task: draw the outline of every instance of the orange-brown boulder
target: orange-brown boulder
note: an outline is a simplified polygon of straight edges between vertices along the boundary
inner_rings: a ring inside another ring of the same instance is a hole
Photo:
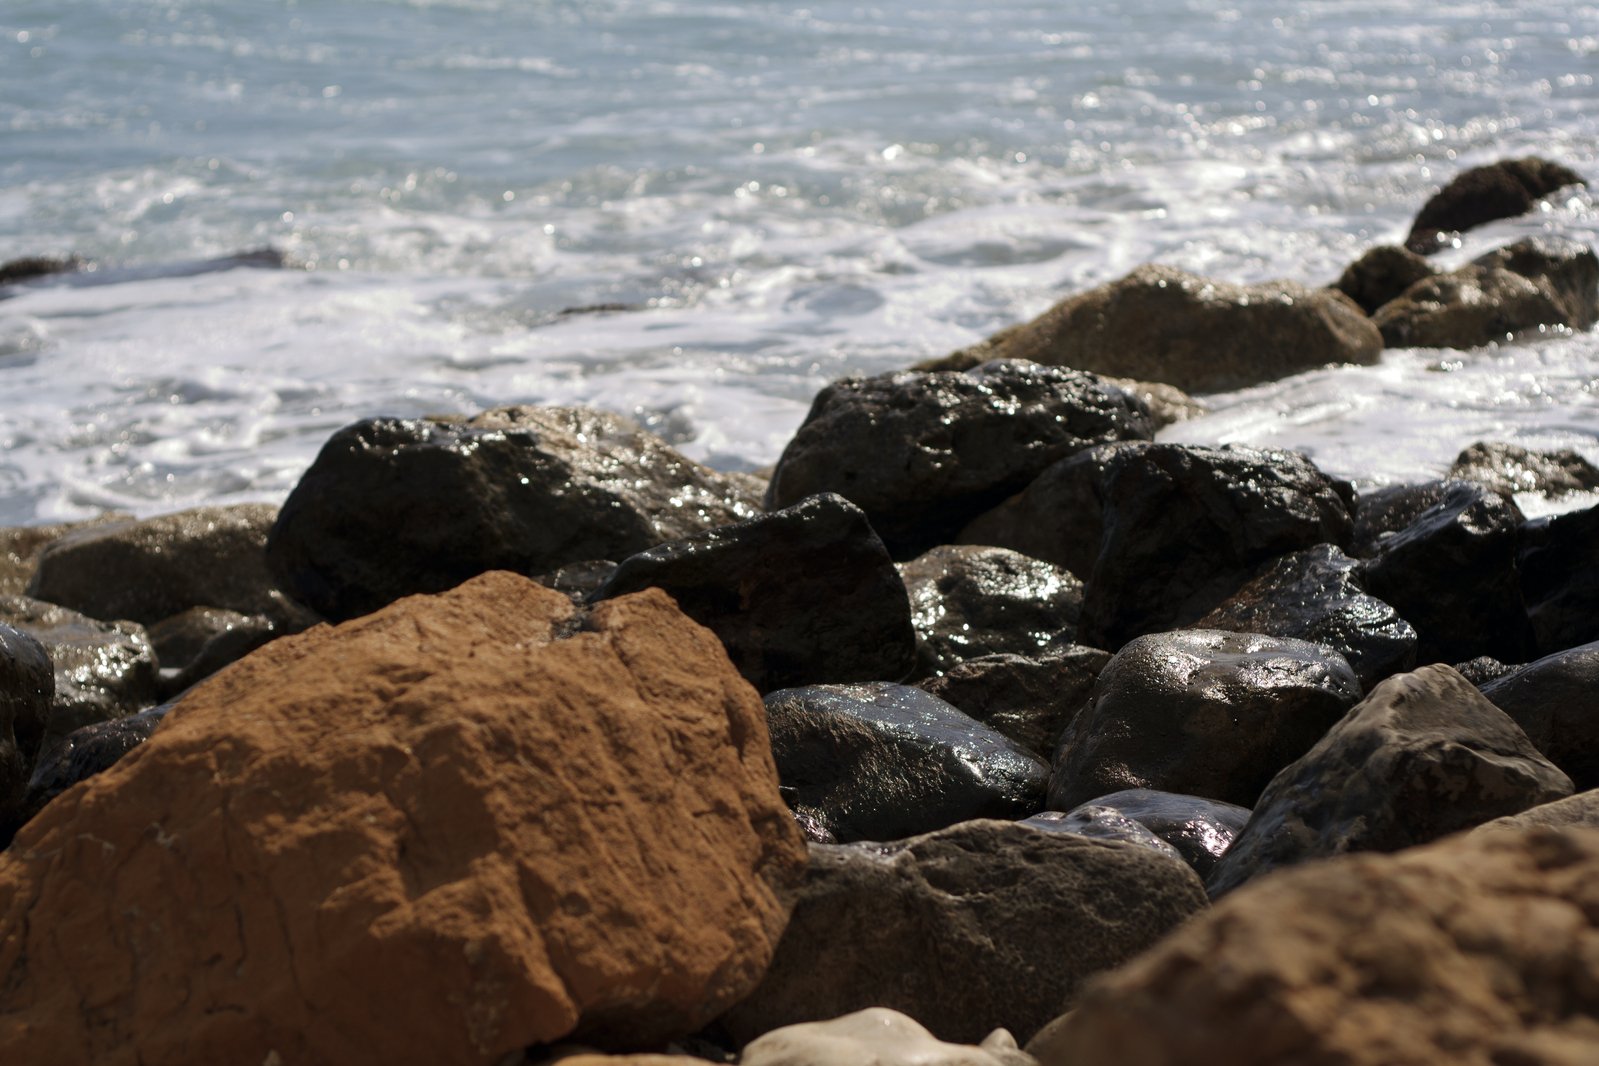
[[[529,1045],[569,1038],[608,1048],[640,1047],[696,1030],[758,982],[787,918],[780,891],[804,869],[804,845],[780,798],[760,699],[732,667],[717,641],[653,589],[584,611],[564,596],[509,573],[489,573],[443,595],[413,597],[337,628],[323,626],[271,644],[190,691],[151,739],[110,770],[55,799],[0,857],[0,1063],[116,1065],[137,1063],[488,1064]]]

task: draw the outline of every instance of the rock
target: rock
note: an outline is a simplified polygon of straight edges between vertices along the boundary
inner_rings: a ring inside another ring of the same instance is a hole
[[[1561,165],[1535,156],[1521,159],[1505,160],[1463,171],[1426,202],[1416,218],[1405,242],[1406,249],[1425,256],[1454,244],[1454,235],[1494,220],[1514,217],[1528,212],[1543,198],[1567,186],[1585,184],[1580,175]]]
[[[1278,556],[1321,543],[1347,545],[1352,527],[1348,508],[1353,496],[1347,485],[1334,482],[1298,453],[1158,444],[1125,446],[1107,458],[1102,493],[1103,535],[1085,594],[1079,640],[1092,645],[1117,649],[1137,635],[1188,624],[1203,616],[1238,588],[1263,563]]]
[[[439,596],[410,598],[366,619],[278,640],[191,690],[149,740],[118,764],[50,802],[0,857],[0,1043],[17,1062],[289,1062],[491,1064],[530,1045],[569,1037],[603,1046],[648,1046],[695,1031],[749,990],[764,970],[787,911],[780,899],[803,865],[802,842],[779,797],[759,702],[709,633],[689,621],[658,591],[609,602],[584,615],[565,597],[514,575],[492,572]]]
[[[0,527],[0,595],[24,595],[36,568],[39,557],[48,546],[65,535],[82,529],[133,520],[134,516],[123,512],[111,512],[97,518],[82,522],[16,527]]]
[[[1389,675],[1411,669],[1416,663],[1417,633],[1390,605],[1364,592],[1358,563],[1333,545],[1323,544],[1285,555],[1264,565],[1255,576],[1232,596],[1195,623],[1196,627],[1298,639],[1323,645],[1343,654],[1365,690]]]
[[[250,615],[215,608],[195,607],[150,626],[147,632],[161,668],[162,693],[173,696],[282,634],[279,624],[266,615]]]
[[[1474,481],[1506,496],[1527,492],[1536,492],[1548,497],[1556,497],[1576,492],[1599,490],[1599,469],[1571,448],[1545,452],[1534,451],[1509,443],[1479,441],[1467,447],[1455,459],[1448,473],[1449,478]]]
[[[1145,848],[1032,829],[1012,823],[977,821],[892,844],[812,845],[810,866],[771,968],[755,992],[722,1018],[727,1032],[742,1041],[786,1024],[832,1017],[873,1005],[903,1011],[944,1040],[971,1043],[1001,1025],[1023,1042],[1069,1003],[1086,977],[1131,957],[1206,905],[1198,879],[1184,864]]]
[[[985,656],[964,661],[941,676],[922,680],[918,686],[1035,753],[1047,756],[1053,753],[1063,730],[1089,697],[1098,674],[1112,657],[1106,651],[1080,646],[1051,649],[1036,659],[1007,654]]]
[[[565,565],[545,574],[533,576],[539,583],[568,595],[575,603],[582,604],[614,575],[618,564],[610,560],[585,560]]]
[[[1390,535],[1401,532],[1443,499],[1454,483],[1441,480],[1414,484],[1404,484],[1381,487],[1359,496],[1354,507],[1354,533],[1350,554],[1360,558],[1369,558],[1376,554],[1383,540]]]
[[[1333,289],[1312,289],[1287,280],[1244,286],[1213,281],[1166,266],[1145,265],[1113,283],[1067,298],[1032,321],[1009,328],[951,359],[1020,359],[1140,380],[1165,382],[1189,392],[1206,393],[1232,390],[1331,364],[1376,362],[1382,347],[1381,336],[1355,302]]]
[[[1151,849],[1168,857],[1182,861],[1183,857],[1175,848],[1135,820],[1111,807],[1095,804],[1084,804],[1076,807],[1070,812],[1046,811],[1021,820],[1019,824],[1044,831],[1069,833],[1092,839],[1117,841]]]
[[[1052,644],[1071,645],[1081,609],[1083,585],[1071,572],[1006,548],[942,545],[899,567],[910,602],[917,643],[918,673],[923,676],[943,674],[967,659],[996,654],[1038,655]]]
[[[1389,245],[1382,245],[1370,249],[1346,269],[1333,286],[1351,299],[1368,315],[1373,315],[1381,307],[1400,295],[1413,284],[1434,275],[1437,271],[1423,257],[1405,248]]]
[[[1533,650],[1534,639],[1521,592],[1517,556],[1522,515],[1515,505],[1475,482],[1446,481],[1443,496],[1399,532],[1382,538],[1364,570],[1364,585],[1372,595],[1389,604],[1415,628],[1418,663],[1463,661],[1485,654],[1510,662],[1525,661]]]
[[[53,694],[53,675],[49,658],[41,645],[32,637],[8,626],[0,625],[0,841],[2,845],[7,826],[17,817],[29,777],[35,766],[44,736]]]
[[[102,622],[66,608],[21,596],[0,597],[0,622],[28,633],[42,645],[54,669],[54,694],[45,726],[45,747],[52,747],[68,734],[81,727],[135,713],[159,702],[158,661],[143,627],[134,622]]]
[[[1585,244],[1559,237],[1545,235],[1528,237],[1479,257],[1473,263],[1479,267],[1507,269],[1536,283],[1547,290],[1562,313],[1564,324],[1578,330],[1588,330],[1599,320],[1599,257]]]
[[[1163,382],[1152,382],[1112,376],[1104,378],[1107,382],[1121,388],[1145,404],[1149,411],[1155,430],[1200,416],[1208,409],[1205,404],[1177,387]]]
[[[1275,868],[1353,851],[1397,851],[1571,794],[1570,779],[1537,751],[1519,727],[1450,667],[1435,664],[1385,680],[1304,756],[1282,770],[1265,789],[1248,823],[1206,881],[1213,898]]]
[[[839,842],[898,839],[978,818],[1021,818],[1041,810],[1049,767],[1039,758],[922,690],[889,683],[807,686],[773,692],[765,699],[772,747],[782,785],[791,805],[816,817]]]
[[[1548,286],[1503,268],[1471,265],[1454,272],[1422,280],[1382,307],[1372,319],[1387,347],[1472,348],[1513,339],[1515,335],[1543,327],[1573,326],[1569,312]]]
[[[1304,754],[1360,699],[1361,687],[1345,660],[1334,651],[1304,641],[1207,630],[1186,630],[1140,637],[1123,648],[1099,675],[1091,700],[1064,731],[1047,797],[1050,808],[1065,811],[1119,790],[1139,788],[1194,795],[1249,807],[1278,771]]]
[[[1021,362],[987,363],[965,372],[901,373],[840,379],[821,391],[775,467],[766,502],[770,508],[786,507],[812,494],[835,491],[861,507],[896,559],[909,559],[936,545],[949,542],[964,524],[1019,490],[1052,463],[1085,448],[1112,440],[1149,439],[1154,431],[1146,408],[1125,392],[1089,374]]]
[[[1570,777],[1577,790],[1599,789],[1599,642],[1552,654],[1482,686],[1481,692],[1523,730],[1534,746]]]
[[[1270,878],[1221,902],[1124,967],[1097,982],[1054,1033],[1051,1047],[1029,1046],[1045,1066],[1275,1066],[1288,1063],[1351,1066],[1434,1066],[1445,1063],[1582,1065],[1599,1045],[1599,980],[1593,948],[1599,904],[1599,832],[1541,830],[1464,835],[1396,855],[1349,856]]]
[[[32,256],[13,259],[0,264],[0,285],[8,285],[61,273],[67,273],[82,269],[87,262],[74,254],[65,257],[43,256]]]
[[[488,569],[540,574],[582,560],[623,558],[650,547],[757,515],[760,503],[739,483],[688,460],[625,418],[591,409],[515,407],[493,409],[470,419],[373,419],[352,424],[331,437],[284,505],[267,543],[267,560],[287,591],[329,619],[354,618],[410,593],[442,591]]]
[[[624,560],[590,599],[601,600],[655,586],[669,593],[685,613],[716,633],[739,671],[762,692],[805,684],[899,679],[914,666],[915,638],[906,591],[900,575],[863,512],[839,496],[828,494],[812,497],[784,510],[658,546]]]
[[[1020,1051],[1014,1038],[1004,1029],[995,1030],[978,1045],[944,1043],[906,1014],[880,1007],[870,1007],[832,1020],[800,1023],[776,1029],[755,1039],[744,1049],[739,1066],[952,1066],[1036,1066],[1034,1060]]]
[[[1471,683],[1480,688],[1487,683],[1516,671],[1519,667],[1505,664],[1490,656],[1481,656],[1454,665],[1454,669]]]
[[[1539,652],[1546,654],[1599,640],[1599,505],[1587,509],[1551,516],[1525,525],[1518,560],[1521,590]]]
[[[1588,790],[1551,802],[1528,808],[1518,813],[1491,820],[1471,830],[1471,834],[1483,834],[1506,830],[1525,830],[1543,827],[1555,829],[1576,828],[1599,829],[1599,790]]]
[[[1230,846],[1249,819],[1250,809],[1206,798],[1144,789],[1129,789],[1091,800],[1092,805],[1114,810],[1135,821],[1174,848],[1202,879],[1208,876],[1216,861]]]

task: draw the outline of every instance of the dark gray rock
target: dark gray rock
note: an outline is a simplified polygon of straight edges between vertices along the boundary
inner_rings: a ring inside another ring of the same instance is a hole
[[[1144,789],[1130,789],[1097,798],[1090,805],[1116,811],[1135,821],[1174,848],[1201,878],[1208,877],[1216,862],[1229,848],[1250,817],[1248,808],[1206,798]]]
[[[721,1021],[740,1044],[782,1025],[837,1016],[870,1006],[887,1006],[914,1017],[944,1040],[974,1043],[1000,1025],[1023,1041],[1069,1006],[1088,977],[1121,964],[1206,905],[1200,881],[1186,865],[1148,848],[1042,831],[1011,823],[978,821],[893,844],[812,846],[810,865],[771,965],[759,987]]]
[[[1406,249],[1426,256],[1453,244],[1454,235],[1494,220],[1515,217],[1531,210],[1540,199],[1567,186],[1584,184],[1581,176],[1562,165],[1535,156],[1521,159],[1505,160],[1463,171],[1426,202],[1416,218],[1405,242]]]
[[[1062,732],[1090,696],[1097,676],[1111,658],[1109,652],[1080,646],[1051,649],[1036,658],[1005,654],[986,656],[965,661],[939,677],[922,680],[918,686],[1030,750],[1046,757],[1053,754]]]
[[[1359,682],[1338,653],[1304,641],[1207,630],[1187,630],[1144,636],[1124,647],[1101,672],[1091,700],[1064,731],[1047,799],[1050,808],[1063,811],[1123,789],[1141,788],[1195,795],[1249,807],[1276,772],[1309,750],[1361,697]]]
[[[1481,692],[1520,726],[1534,746],[1571,778],[1577,790],[1599,789],[1599,642],[1552,654],[1481,686]]]
[[[1345,270],[1333,286],[1353,300],[1368,315],[1374,314],[1379,308],[1400,295],[1413,284],[1434,275],[1436,271],[1425,258],[1405,248],[1389,245],[1371,248]]]
[[[909,559],[938,544],[950,542],[964,524],[1019,490],[1052,463],[1085,448],[1112,440],[1151,438],[1154,429],[1146,407],[1122,390],[1086,373],[1016,361],[988,363],[965,372],[906,372],[836,381],[817,395],[806,419],[776,464],[766,499],[770,507],[784,507],[814,493],[837,492],[862,507],[896,559]]]
[[[590,599],[600,600],[656,586],[670,593],[685,613],[717,634],[739,671],[761,692],[805,684],[899,679],[914,665],[915,637],[905,587],[886,550],[861,511],[838,495],[824,494],[772,513],[653,548],[625,559]]]
[[[1422,514],[1440,502],[1451,487],[1452,482],[1440,481],[1385,486],[1360,495],[1354,506],[1354,530],[1350,554],[1363,559],[1375,555],[1384,539],[1409,527]]]
[[[1447,477],[1477,482],[1507,497],[1518,493],[1537,492],[1547,497],[1557,497],[1572,493],[1599,489],[1599,469],[1572,449],[1542,452],[1507,443],[1479,441],[1467,447],[1455,458]]]
[[[1599,640],[1599,506],[1528,522],[1524,527],[1518,561],[1521,589],[1539,653],[1547,654]]]
[[[1069,833],[1093,839],[1117,841],[1151,849],[1170,858],[1182,860],[1181,854],[1171,845],[1137,821],[1111,807],[1085,803],[1068,812],[1046,811],[1021,820],[1019,824],[1044,831]]]
[[[267,542],[268,562],[287,592],[331,620],[342,620],[372,611],[407,594],[443,591],[489,569],[541,574],[580,560],[620,559],[654,545],[755,516],[761,510],[742,482],[693,463],[623,417],[584,408],[506,407],[465,419],[371,419],[342,429],[331,438],[286,501]]]
[[[1522,598],[1517,560],[1522,515],[1514,504],[1475,482],[1446,481],[1443,496],[1399,532],[1383,537],[1363,573],[1368,592],[1394,607],[1418,634],[1417,662],[1462,662],[1483,654],[1515,663],[1529,659],[1534,647],[1533,633]]]
[[[9,285],[62,273],[68,273],[82,269],[87,262],[75,255],[65,257],[43,256],[20,257],[0,263],[0,285]]]
[[[1500,267],[1471,266],[1422,280],[1385,305],[1373,317],[1387,347],[1472,348],[1503,341],[1541,327],[1574,326],[1570,312],[1549,285]]]
[[[147,633],[161,667],[161,698],[173,696],[290,630],[268,615],[254,615],[208,607],[195,607],[148,627]]]
[[[45,650],[34,638],[8,626],[0,625],[0,847],[8,841],[18,819],[26,785],[38,759],[47,724],[53,692],[53,670]]]
[[[1449,666],[1432,665],[1386,680],[1299,760],[1282,770],[1263,793],[1246,826],[1206,882],[1213,898],[1275,868],[1352,851],[1397,851],[1571,794],[1571,780],[1535,749],[1519,727]]]
[[[1083,584],[1070,571],[1005,548],[943,544],[898,567],[911,605],[912,622],[917,634],[917,675],[939,675],[968,659],[995,654],[1035,656],[1051,645],[1071,645],[1081,610]]]
[[[1262,634],[1304,640],[1330,647],[1344,656],[1366,690],[1386,676],[1414,667],[1418,637],[1412,627],[1388,604],[1366,593],[1361,583],[1360,564],[1332,545],[1320,545],[1277,558],[1263,567],[1248,583],[1195,624],[1199,628]]]
[[[1478,258],[1473,263],[1481,267],[1506,269],[1535,282],[1546,289],[1562,312],[1563,324],[1578,330],[1590,329],[1599,319],[1599,258],[1587,245],[1563,238],[1546,235],[1528,237]]]
[[[888,683],[808,686],[778,691],[765,697],[773,751],[782,787],[791,806],[811,812],[840,842],[899,839],[976,818],[1022,818],[1041,810],[1049,773],[1046,762],[920,689]]]

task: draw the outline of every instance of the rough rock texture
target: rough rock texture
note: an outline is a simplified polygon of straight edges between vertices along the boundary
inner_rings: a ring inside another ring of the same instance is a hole
[[[515,575],[492,572],[441,596],[411,598],[365,620],[279,640],[190,691],[150,739],[109,770],[52,801],[0,857],[0,1044],[16,1062],[183,1062],[496,1063],[509,1052],[570,1035],[596,1044],[641,1046],[691,1032],[741,996],[762,973],[786,914],[779,897],[802,866],[801,839],[779,798],[759,701],[713,640],[657,591],[604,604],[585,617],[566,598]]]
[[[28,779],[34,768],[44,736],[53,692],[53,673],[47,654],[34,638],[8,626],[0,625],[0,844],[17,817]]]
[[[1176,850],[1201,878],[1207,877],[1218,859],[1230,846],[1249,819],[1250,809],[1201,797],[1143,789],[1129,789],[1090,800],[1091,806],[1113,810],[1135,821]]]
[[[1304,640],[1330,647],[1344,656],[1365,689],[1394,673],[1414,667],[1418,637],[1413,629],[1390,605],[1364,592],[1359,564],[1333,545],[1319,545],[1269,561],[1250,581],[1194,625],[1201,628],[1253,633]]]
[[[1534,748],[1520,728],[1450,667],[1435,664],[1385,680],[1303,757],[1277,774],[1255,805],[1249,822],[1206,881],[1212,896],[1219,896],[1274,868],[1353,851],[1397,851],[1571,794],[1572,781]]]
[[[652,546],[756,515],[760,504],[743,483],[691,462],[625,418],[585,408],[516,407],[489,410],[471,419],[376,419],[359,422],[334,434],[284,504],[267,544],[268,561],[287,591],[331,620],[350,618],[412,593],[441,591],[490,568],[538,574],[581,560],[622,558]]]
[[[131,521],[134,516],[123,512],[111,512],[85,522],[13,527],[0,527],[0,595],[24,595],[36,568],[39,557],[48,546],[67,534],[93,526]]]
[[[919,687],[1036,753],[1052,756],[1062,731],[1090,696],[1096,678],[1112,656],[1103,650],[1079,646],[1054,649],[1037,658],[1003,654],[967,660],[941,676],[920,681]]]
[[[1186,865],[1145,848],[1041,831],[1010,823],[978,821],[892,844],[812,845],[809,870],[772,966],[756,991],[722,1019],[731,1036],[743,1041],[782,1025],[831,1017],[870,1006],[885,1006],[909,1014],[943,1040],[972,1042],[1001,1025],[1023,1041],[1068,1005],[1086,976],[1120,964],[1206,905],[1199,880]]]
[[[1578,511],[1554,516],[1524,525],[1518,564],[1523,598],[1539,651],[1545,654],[1599,640],[1599,505]]]
[[[1434,275],[1436,271],[1427,260],[1413,252],[1397,246],[1385,245],[1371,248],[1345,270],[1333,286],[1354,301],[1368,315],[1372,315],[1382,306],[1400,295],[1413,284]]]
[[[1530,211],[1540,199],[1567,186],[1584,184],[1582,177],[1563,165],[1536,157],[1505,160],[1463,171],[1426,202],[1416,218],[1405,242],[1406,248],[1421,255],[1428,255],[1452,244],[1453,235],[1498,219],[1514,217]]]
[[[1522,515],[1514,504],[1475,482],[1447,481],[1442,499],[1422,512],[1401,531],[1381,539],[1363,574],[1366,590],[1392,607],[1416,629],[1418,663],[1463,661],[1485,654],[1509,662],[1525,661],[1533,651],[1534,637],[1522,596],[1517,556]]]
[[[1572,828],[1599,829],[1599,789],[1577,793],[1562,799],[1532,807],[1518,813],[1491,820],[1471,830],[1473,834],[1491,833],[1500,830],[1524,830],[1542,827],[1555,829]]]
[[[1070,645],[1075,635],[1082,602],[1082,582],[1062,568],[1005,548],[944,544],[899,567],[910,602],[912,622],[917,634],[917,673],[922,676],[942,674],[968,659],[994,654],[1038,655],[1051,645]]]
[[[965,372],[908,372],[841,379],[822,390],[776,465],[766,499],[769,507],[784,507],[815,493],[836,492],[860,506],[897,559],[911,558],[937,544],[949,542],[965,523],[1019,490],[1052,463],[1085,448],[1113,440],[1150,438],[1154,429],[1144,404],[1092,375],[1019,361],[987,363]]]
[[[1490,656],[1481,656],[1454,665],[1454,669],[1474,685],[1480,688],[1486,684],[1517,671],[1518,666],[1506,664]]]
[[[942,1043],[915,1020],[899,1012],[880,1007],[870,1007],[832,1020],[794,1024],[768,1032],[744,1047],[739,1066],[1034,1066],[1034,1060],[1020,1051],[1008,1030],[996,1029],[978,1045]]]
[[[1514,720],[1536,748],[1571,778],[1577,790],[1599,788],[1599,642],[1550,655],[1482,686],[1482,694]]]
[[[1040,811],[1049,775],[1048,765],[1033,754],[920,689],[889,683],[797,687],[772,693],[766,699],[772,748],[784,792],[793,808],[818,822],[840,842],[899,839],[976,818],[1019,818]]]
[[[1123,647],[1100,674],[1090,701],[1066,729],[1056,759],[1048,799],[1050,808],[1065,811],[1122,789],[1143,788],[1194,795],[1250,807],[1276,772],[1307,752],[1361,697],[1360,684],[1343,658],[1331,650],[1299,640],[1207,630],[1187,630],[1144,636]]]
[[[1042,812],[1020,821],[1022,825],[1046,831],[1069,833],[1093,839],[1118,841],[1150,849],[1174,859],[1183,860],[1182,855],[1171,845],[1134,819],[1111,807],[1095,804],[1082,804],[1068,812],[1052,811]]]
[[[1563,314],[1564,324],[1578,330],[1590,329],[1599,319],[1599,258],[1588,245],[1560,237],[1545,235],[1526,238],[1483,255],[1474,261],[1475,265],[1487,268],[1503,268],[1534,281],[1547,290]]]
[[[824,494],[760,517],[659,546],[624,560],[590,599],[601,600],[655,586],[668,592],[687,615],[716,633],[739,671],[762,692],[804,684],[899,679],[912,670],[917,645],[903,580],[863,512],[838,495]]]
[[[1455,458],[1447,477],[1474,481],[1505,495],[1535,491],[1547,497],[1556,497],[1572,493],[1599,489],[1599,469],[1571,448],[1542,452],[1507,443],[1479,441],[1467,447]]]
[[[1050,1047],[1029,1046],[1045,1066],[1252,1066],[1432,1066],[1455,1062],[1475,1066],[1582,1066],[1593,1061],[1599,1030],[1599,832],[1537,830],[1466,835],[1396,855],[1353,855],[1281,875],[1239,892],[1089,990],[1080,1008],[1058,1026]]]
[[[1551,326],[1574,326],[1570,313],[1549,286],[1502,267],[1471,265],[1454,272],[1424,279],[1381,308],[1372,319],[1387,347],[1472,348],[1513,338],[1516,334]]]
[[[953,359],[1019,359],[1142,380],[1166,382],[1186,391],[1201,393],[1231,390],[1334,363],[1373,363],[1380,354],[1383,339],[1359,306],[1341,293],[1281,280],[1248,286],[1213,281],[1166,266],[1144,265],[1118,281],[1065,299],[1036,319],[1004,330]]]

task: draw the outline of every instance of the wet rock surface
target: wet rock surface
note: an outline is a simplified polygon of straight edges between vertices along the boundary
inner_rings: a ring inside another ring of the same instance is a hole
[[[1521,591],[1539,652],[1546,654],[1599,640],[1599,506],[1543,519],[1523,526],[1518,562]]]
[[[1434,275],[1437,271],[1426,259],[1412,251],[1398,246],[1384,245],[1370,249],[1344,271],[1333,286],[1351,299],[1368,315],[1373,315],[1381,307],[1399,296],[1412,285]]]
[[[45,650],[34,638],[9,626],[0,625],[0,844],[10,836],[10,829],[18,817],[28,779],[34,769],[45,734],[53,693],[53,671]]]
[[[949,542],[964,524],[1021,489],[1050,464],[1087,447],[1114,440],[1151,438],[1154,429],[1144,404],[1093,375],[1021,361],[1001,361],[958,372],[909,372],[842,379],[823,389],[775,467],[767,496],[768,507],[785,507],[815,493],[836,492],[860,506],[897,559],[909,559],[938,544]]]
[[[414,420],[372,418],[334,433],[285,503],[266,545],[272,571],[292,595],[331,620],[351,618],[413,593],[442,591],[490,568],[540,574],[581,560],[623,558],[658,544],[755,516],[761,508],[741,480],[725,477],[685,458],[625,418],[590,409],[505,407],[467,419]]]
[[[1489,269],[1502,268],[1534,281],[1547,291],[1562,314],[1562,324],[1578,330],[1590,329],[1599,319],[1599,258],[1587,244],[1549,235],[1526,238],[1486,254],[1474,261],[1474,265]]]
[[[1040,811],[1049,775],[1047,762],[921,689],[889,683],[808,686],[776,691],[765,698],[773,753],[789,805],[815,819],[842,843],[863,840],[893,840],[979,818],[1021,818]]]
[[[1570,311],[1549,286],[1502,267],[1471,265],[1453,272],[1420,281],[1378,310],[1373,319],[1387,347],[1470,348],[1513,339],[1515,335],[1547,327],[1574,326]]]
[[[1533,747],[1523,730],[1449,666],[1433,665],[1385,680],[1305,755],[1273,778],[1251,813],[1251,818],[1206,882],[1212,896],[1219,896],[1272,869],[1353,851],[1397,851],[1571,794],[1572,781]]]
[[[1128,959],[1206,904],[1199,880],[1186,865],[1149,849],[1037,830],[1011,823],[976,821],[893,844],[813,845],[807,874],[771,968],[755,992],[722,1019],[730,1034],[742,1041],[784,1024],[832,1017],[870,1005],[903,1011],[946,1041],[973,1042],[1001,1025],[1023,1042],[1068,1005],[1087,977]]]
[[[1225,853],[1251,816],[1248,808],[1202,797],[1144,789],[1129,789],[1093,799],[1090,806],[1112,810],[1135,821],[1176,850],[1201,878],[1207,877],[1221,855]]]
[[[1304,754],[1361,698],[1360,684],[1339,654],[1305,641],[1208,630],[1189,630],[1143,636],[1121,649],[1099,676],[1091,699],[1066,730],[1055,758],[1048,799],[1050,808],[1063,811],[1131,787],[1195,795],[1248,807],[1278,771]]]
[[[917,646],[905,586],[886,550],[861,510],[835,494],[809,497],[793,507],[659,546],[624,560],[590,599],[597,601],[655,586],[669,593],[685,613],[717,634],[740,673],[762,692],[806,684],[897,679],[912,671]]]
[[[919,682],[917,686],[1045,758],[1053,754],[1062,731],[1091,695],[1095,679],[1112,656],[1101,649],[1073,646],[1051,650],[1036,658],[1005,654],[986,656],[962,662],[942,675]]]
[[[1452,245],[1454,235],[1498,219],[1515,217],[1531,210],[1539,200],[1567,186],[1584,184],[1582,177],[1564,165],[1537,157],[1525,157],[1472,168],[1460,173],[1425,203],[1419,212],[1405,241],[1406,248],[1421,255],[1427,255]]]
[[[1599,788],[1599,642],[1563,651],[1539,660],[1483,685],[1481,693],[1519,725],[1533,745],[1571,778],[1578,791]]]
[[[1599,469],[1573,450],[1535,451],[1509,443],[1479,441],[1467,447],[1455,458],[1447,477],[1477,482],[1503,495],[1532,492],[1552,497],[1599,489]]]
[[[1389,536],[1405,529],[1422,514],[1442,500],[1455,482],[1437,480],[1428,482],[1384,486],[1359,495],[1354,506],[1354,531],[1350,554],[1360,558],[1369,558],[1377,552],[1382,542]]]
[[[1134,819],[1111,807],[1097,804],[1082,804],[1068,812],[1046,811],[1021,820],[1019,824],[1044,831],[1069,833],[1091,839],[1115,841],[1147,848],[1171,858],[1182,860],[1182,855],[1171,845]]]

